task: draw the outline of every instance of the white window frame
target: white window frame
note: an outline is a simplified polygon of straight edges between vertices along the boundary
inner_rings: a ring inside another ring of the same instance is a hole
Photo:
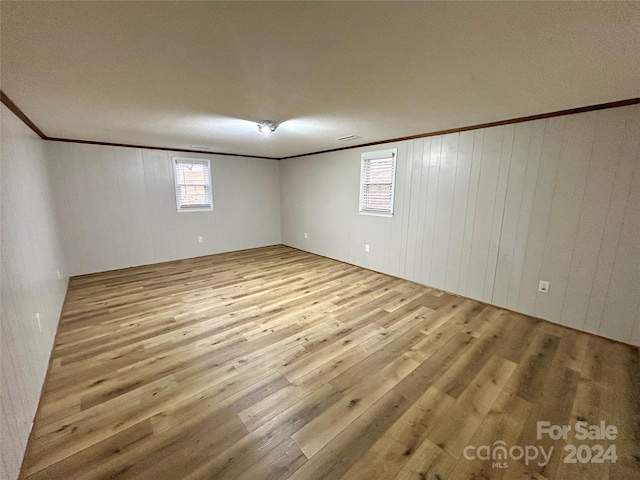
[[[393,217],[395,192],[396,171],[397,161],[397,149],[388,149],[384,150],[366,152],[361,155],[360,184],[359,203],[359,209],[358,213],[362,215],[368,215],[386,217]],[[392,161],[391,203],[389,211],[385,211],[369,210],[364,208],[364,190],[365,180],[364,176],[366,162],[379,159],[385,159],[390,157]]]
[[[202,158],[172,157],[172,166],[174,185],[174,190],[176,201],[177,212],[195,212],[212,211],[214,210],[213,201],[213,193],[211,175],[211,164],[209,159]],[[177,165],[180,163],[199,163],[207,166],[208,178],[208,184],[203,185],[210,190],[210,197],[211,201],[209,206],[201,205],[203,206],[181,206],[180,201],[180,190],[177,175]]]

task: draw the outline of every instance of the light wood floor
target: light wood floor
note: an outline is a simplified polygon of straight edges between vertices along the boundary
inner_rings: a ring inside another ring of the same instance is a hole
[[[637,349],[377,273],[282,246],[278,246],[72,278],[40,406],[23,465],[22,478],[35,479],[329,479],[455,479],[470,478],[521,479],[640,479],[640,355]],[[573,425],[579,419],[596,425],[602,420],[619,428],[617,440],[588,443],[616,444],[618,459],[615,464],[564,464],[563,441],[536,438],[536,421]],[[489,445],[501,439],[508,445],[556,447],[547,466],[510,460],[506,469],[493,468],[491,461],[464,459],[463,447]]]

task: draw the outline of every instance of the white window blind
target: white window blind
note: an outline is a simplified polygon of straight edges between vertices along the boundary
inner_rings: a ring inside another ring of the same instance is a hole
[[[361,158],[360,204],[359,212],[365,214],[370,214],[385,215],[389,216],[393,214],[396,160],[397,149],[364,153]]]
[[[211,185],[210,160],[206,159],[180,158],[174,157],[173,160],[176,194],[177,211],[188,211],[209,210],[213,210],[213,199]]]

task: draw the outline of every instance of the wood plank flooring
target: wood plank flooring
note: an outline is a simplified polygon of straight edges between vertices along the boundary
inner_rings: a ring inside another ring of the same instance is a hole
[[[276,246],[71,278],[43,395],[21,473],[23,479],[417,479],[640,479],[640,354],[638,349],[374,272],[282,246]],[[508,445],[555,447],[548,465],[509,458],[505,469],[481,458],[465,458],[465,446],[491,446],[500,439]],[[613,424],[620,430],[616,440],[579,442],[536,438],[538,420],[566,426],[579,421]],[[617,445],[617,463],[563,463],[565,443]]]

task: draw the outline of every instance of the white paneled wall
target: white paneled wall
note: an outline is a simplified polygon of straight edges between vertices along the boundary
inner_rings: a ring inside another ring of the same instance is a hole
[[[171,153],[165,151],[54,142],[47,142],[47,153],[52,165],[52,180],[55,187],[55,204],[71,276],[76,275],[250,248],[281,243],[279,162],[270,160],[198,154]],[[177,212],[175,199],[171,156],[210,158],[215,211],[191,212]],[[198,244],[197,237],[203,236],[203,242]]]
[[[279,167],[277,161],[209,155],[194,155],[211,160],[214,212],[177,213],[170,152],[43,141],[2,105],[2,215],[1,226],[2,402],[2,452],[1,479],[17,477],[45,375],[69,276],[281,243]],[[203,243],[198,243],[197,236],[203,236]],[[40,327],[35,317],[38,312],[40,316]]]
[[[211,160],[214,212],[176,212],[170,152],[42,141],[2,106],[1,232],[2,398],[2,478],[16,478],[51,352],[68,276],[275,244],[286,244],[640,346],[640,105],[400,142],[383,146],[398,149],[395,214],[393,218],[358,215],[360,153],[378,148],[355,149],[281,161],[193,154]],[[550,294],[537,293],[538,280],[550,281]]]
[[[53,210],[52,195],[43,141],[38,137],[3,105],[1,109],[1,211],[0,218],[1,253],[0,264],[1,370],[0,479],[17,479],[24,451],[35,414],[51,351],[67,285],[66,271]]]
[[[408,279],[625,342],[640,345],[640,106],[630,106],[413,140],[385,146],[398,148],[395,215],[391,218],[358,215],[360,153],[381,148],[369,147],[281,161],[283,243],[288,245]],[[550,294],[537,293],[539,279],[551,282]],[[370,253],[364,253],[364,243],[371,244]]]

